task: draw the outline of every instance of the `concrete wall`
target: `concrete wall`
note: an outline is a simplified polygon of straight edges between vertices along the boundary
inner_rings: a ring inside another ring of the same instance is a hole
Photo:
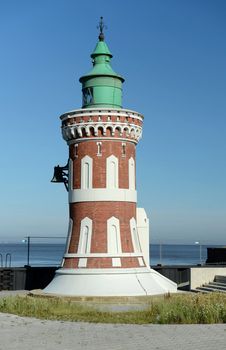
[[[25,289],[26,279],[26,268],[0,268],[0,290],[14,290]]]
[[[221,275],[226,276],[226,267],[207,267],[203,266],[201,267],[191,267],[190,270],[190,289],[194,289],[212,281],[213,281],[215,276],[217,275]]]
[[[41,289],[47,286],[53,278],[55,274],[57,267],[33,267],[17,268],[11,267],[13,268],[0,268],[0,290],[20,290],[27,289],[25,290],[37,289]]]
[[[176,266],[152,266],[153,269],[169,279],[177,283],[178,289],[183,290],[190,290],[190,267],[188,266],[180,266],[182,267]]]
[[[46,287],[50,282],[53,278],[57,267],[28,267],[24,268],[0,268],[0,290],[14,290],[25,289],[29,290],[34,289],[41,289]],[[198,267],[182,266],[178,267],[174,266],[156,266],[152,268],[164,276],[177,283],[179,288],[185,290],[194,289],[201,286],[206,283],[213,281],[216,275],[221,275],[226,276],[226,267],[204,267],[206,266]]]

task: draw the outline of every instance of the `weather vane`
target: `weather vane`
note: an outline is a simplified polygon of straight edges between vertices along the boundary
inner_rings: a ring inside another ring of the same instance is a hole
[[[98,24],[97,29],[100,29],[99,39],[100,41],[104,41],[104,35],[103,30],[106,29],[107,29],[107,27],[104,23],[103,21],[103,17],[101,15],[99,25]]]

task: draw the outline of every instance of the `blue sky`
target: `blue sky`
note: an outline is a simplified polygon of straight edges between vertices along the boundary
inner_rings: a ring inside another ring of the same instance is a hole
[[[140,0],[109,1],[35,0],[0,0],[0,44],[1,48],[0,71],[0,115],[1,119],[0,142],[1,155],[0,190],[0,240],[15,238],[20,239],[28,235],[43,235],[64,236],[67,232],[68,213],[67,196],[63,186],[50,183],[54,165],[58,164],[65,165],[67,161],[67,147],[61,136],[59,116],[66,111],[81,107],[81,88],[78,78],[90,70],[91,65],[90,54],[95,46],[98,34],[96,27],[100,16],[104,16],[107,26],[106,41],[113,54],[112,65],[115,71],[123,75],[126,80],[123,89],[123,107],[135,110],[145,115],[143,138],[137,148],[137,178],[139,205],[145,208],[150,218],[152,242],[185,243],[201,242],[226,244],[226,59],[226,2],[222,0]]]

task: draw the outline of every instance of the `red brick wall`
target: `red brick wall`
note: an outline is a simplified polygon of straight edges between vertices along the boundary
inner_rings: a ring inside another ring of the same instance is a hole
[[[112,268],[112,259],[110,258],[88,258],[87,267],[88,268]]]
[[[73,221],[73,225],[71,239],[68,253],[77,253],[80,231],[80,226],[81,220],[88,216],[92,221],[92,229],[91,252],[94,253],[107,253],[107,220],[113,216],[120,220],[120,228],[122,252],[133,252],[132,242],[130,228],[130,220],[132,217],[136,218],[136,203],[126,202],[83,202],[79,203],[70,203],[70,216]]]
[[[140,267],[139,265],[138,258],[134,257],[129,257],[131,258],[123,257],[125,258],[121,258],[121,267],[124,268]]]
[[[130,142],[124,142],[126,146],[125,156],[122,155],[122,141],[102,141],[102,147],[101,145],[102,152],[102,156],[97,156],[97,142],[95,139],[78,143],[77,152],[78,157],[75,157],[75,145],[70,145],[70,157],[73,161],[73,189],[81,189],[81,161],[83,157],[88,156],[93,159],[93,188],[106,188],[106,158],[112,155],[116,156],[118,158],[119,170],[119,188],[129,189],[128,168],[128,161],[130,157],[133,157],[135,161],[135,144]]]
[[[75,155],[75,144],[69,145],[69,151],[70,157],[73,161],[73,189],[81,189],[81,161],[83,157],[88,156],[92,158],[93,162],[93,179],[92,188],[106,188],[106,159],[113,154],[118,159],[119,173],[119,188],[129,189],[129,173],[128,175],[129,166],[128,162],[131,157],[135,158],[136,144],[132,141],[116,140],[117,137],[131,138],[124,132],[122,136],[117,129],[113,136],[111,129],[107,129],[105,136],[101,130],[98,130],[98,136],[104,137],[98,141],[94,135],[94,130],[90,130],[91,134],[88,139],[77,144],[77,149]],[[83,202],[70,204],[70,216],[73,221],[72,235],[70,240],[68,253],[77,254],[79,241],[81,220],[87,217],[92,220],[92,228],[91,253],[107,253],[107,220],[114,216],[120,221],[120,229],[122,252],[133,252],[133,248],[130,227],[130,220],[133,216],[136,220],[136,203],[128,202],[105,201],[103,202],[99,201],[97,202]],[[112,258],[93,258],[87,259],[87,268],[108,268],[112,267]],[[138,259],[134,257],[125,257],[121,259],[122,268],[135,267],[139,267]],[[66,258],[64,264],[64,268],[76,268],[78,265],[78,258]],[[128,117],[120,117],[120,123],[131,123],[142,126],[142,121]],[[64,125],[79,123],[80,121],[89,122],[90,117],[84,117],[80,118],[72,118],[64,122]],[[101,156],[97,155],[98,149],[97,142],[101,142]],[[91,116],[93,122],[98,122],[98,116]],[[101,116],[103,122],[108,121],[108,116]],[[117,116],[112,116],[110,121],[116,122]],[[122,143],[126,144],[124,156],[123,153]],[[104,140],[105,137],[112,137],[112,140]],[[83,132],[83,137],[87,137],[86,132]]]
[[[79,258],[65,258],[65,260],[63,266],[65,268],[77,268],[78,266],[78,264]]]
[[[87,258],[87,264],[86,268],[112,268],[112,258],[102,257],[103,258],[98,257],[100,258],[95,257],[97,258]],[[134,257],[123,257],[125,258],[121,258],[121,268],[120,266],[114,267],[114,269],[127,268],[136,268],[140,267],[138,260],[138,258]],[[78,262],[79,258],[65,258],[63,268],[78,268]]]

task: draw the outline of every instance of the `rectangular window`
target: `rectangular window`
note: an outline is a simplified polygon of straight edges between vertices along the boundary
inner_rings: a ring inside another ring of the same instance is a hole
[[[124,143],[122,143],[122,156],[125,157],[126,155],[126,144]]]
[[[102,142],[97,142],[97,156],[102,156]]]
[[[74,149],[74,157],[77,158],[78,156],[78,144],[75,144]]]

